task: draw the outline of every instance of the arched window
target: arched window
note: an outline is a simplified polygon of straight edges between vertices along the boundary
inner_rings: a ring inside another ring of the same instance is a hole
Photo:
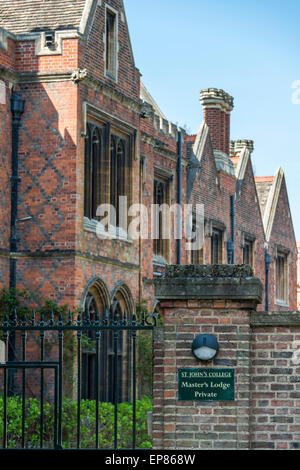
[[[111,160],[110,183],[110,203],[115,209],[116,217],[116,221],[112,221],[115,223],[116,227],[120,227],[120,216],[119,212],[120,208],[120,202],[119,198],[126,195],[125,181],[126,165],[126,160],[125,141],[117,136],[113,135],[111,139]]]
[[[89,231],[97,225],[89,222],[93,219],[98,220],[100,218],[96,216],[98,207],[102,204],[112,205],[115,209],[116,218],[113,211],[111,214],[110,224],[123,229],[127,232],[127,210],[131,203],[133,198],[132,185],[132,162],[135,151],[136,131],[122,126],[122,130],[114,123],[107,121],[107,117],[103,116],[99,112],[99,120],[94,115],[90,117],[86,125],[85,149],[84,170],[84,214]],[[127,206],[124,207],[125,218],[120,217],[120,196],[127,196]],[[107,214],[105,214],[105,223],[107,224]],[[122,231],[116,231],[117,235],[122,233]]]
[[[84,201],[84,215],[90,219],[95,219],[96,217],[97,208],[101,202],[101,190],[100,179],[102,155],[102,129],[94,124],[88,123],[87,128],[87,133],[85,145],[85,182],[84,186],[85,190]]]
[[[114,402],[114,390],[116,385],[117,393],[117,401],[120,403],[129,400],[131,391],[130,383],[131,367],[131,350],[130,345],[131,339],[130,334],[126,331],[118,331],[117,344],[117,384],[114,383],[114,360],[115,356],[114,351],[114,333],[111,331],[108,332],[108,375],[109,379],[108,388],[108,393],[109,401]],[[115,295],[112,304],[112,314],[114,314],[119,321],[126,317],[128,321],[131,314],[132,316],[132,311],[128,311],[128,305],[126,305],[126,301],[119,290]]]
[[[158,225],[157,230],[157,238],[153,240],[153,249],[154,255],[159,255],[163,257],[166,256],[166,245],[167,245],[164,241],[163,237],[164,219],[162,211],[159,211],[158,219],[157,221]],[[156,179],[154,181],[154,192],[153,199],[155,205],[161,206],[167,202],[168,198],[167,196],[168,192],[168,182],[164,180]]]
[[[96,333],[92,330],[85,330],[82,352],[82,399],[96,399],[96,384],[95,380],[97,363],[96,362],[96,347],[95,343]],[[95,320],[98,315],[100,321],[104,319],[105,312],[109,307],[109,295],[105,284],[100,280],[96,280],[89,289],[85,299],[84,310],[84,315],[88,317],[91,321]],[[101,401],[106,401],[106,386],[105,386],[107,371],[106,372],[107,353],[106,336],[102,333],[100,340],[100,366],[98,372],[99,381],[98,385],[99,389],[99,397]]]
[[[131,392],[131,357],[130,350],[131,338],[130,334],[126,331],[117,330],[117,383],[114,382],[115,340],[113,330],[102,330],[100,338],[100,358],[98,366],[98,374],[96,372],[96,356],[95,341],[96,335],[95,331],[87,330],[85,334],[82,356],[82,399],[96,399],[96,392],[97,388],[95,379],[97,375],[99,379],[98,385],[99,395],[99,400],[103,402],[114,402],[114,391],[116,386],[118,402],[129,401]],[[85,299],[85,315],[94,320],[98,314],[100,321],[102,321],[107,317],[109,323],[114,320],[120,321],[126,317],[128,321],[133,312],[133,303],[130,291],[126,285],[117,286],[113,294],[111,305],[109,301],[105,285],[99,280],[94,283],[89,289]]]

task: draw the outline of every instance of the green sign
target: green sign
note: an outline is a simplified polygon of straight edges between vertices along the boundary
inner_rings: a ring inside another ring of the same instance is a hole
[[[235,401],[235,369],[204,369],[178,369],[178,400],[185,401]]]

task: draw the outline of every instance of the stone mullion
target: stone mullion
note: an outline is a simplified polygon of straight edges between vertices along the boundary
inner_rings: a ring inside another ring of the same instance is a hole
[[[104,137],[104,142],[103,163],[103,170],[101,173],[101,185],[103,189],[101,201],[102,203],[111,204],[110,195],[110,183],[111,161],[111,128],[110,123],[105,124]]]

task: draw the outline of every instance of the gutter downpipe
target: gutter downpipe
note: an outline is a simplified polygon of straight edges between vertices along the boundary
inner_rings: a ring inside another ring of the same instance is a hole
[[[265,311],[268,312],[269,310],[269,275],[270,267],[272,260],[272,258],[270,254],[266,251],[265,254]]]
[[[17,276],[16,265],[16,259],[14,256],[17,250],[17,221],[18,199],[18,186],[19,180],[18,173],[19,133],[21,117],[24,111],[25,101],[16,93],[12,91],[11,100],[12,126],[12,148],[11,179],[11,221],[10,228],[11,226],[10,241],[10,272],[9,285],[10,289],[16,289],[16,280]],[[9,336],[8,351],[8,361],[13,361],[16,359],[15,352],[15,333],[11,332]],[[9,369],[8,384],[8,392],[10,396],[14,391],[14,370]],[[11,312],[11,319],[14,315],[14,312]]]
[[[182,194],[181,196],[182,188],[182,132],[178,130],[178,152],[177,175],[177,203],[181,210],[182,202]],[[180,265],[181,263],[181,238],[178,238],[177,243],[177,264]],[[179,226],[178,229],[178,234],[182,236],[182,211],[180,211],[180,214],[177,222]]]
[[[230,209],[231,225],[231,239],[232,240],[228,241],[227,247],[228,255],[228,264],[234,264],[235,260],[234,251],[235,253],[235,206],[234,202],[235,200],[235,196],[230,196],[230,203],[231,211]]]

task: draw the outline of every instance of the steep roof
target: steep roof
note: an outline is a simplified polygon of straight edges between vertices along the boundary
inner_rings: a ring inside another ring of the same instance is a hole
[[[258,189],[258,194],[263,214],[263,221],[266,238],[267,241],[269,241],[271,236],[273,225],[277,207],[280,192],[284,178],[284,174],[282,169],[279,167],[274,177],[258,177],[254,180]]]
[[[156,102],[150,93],[142,82],[141,81],[140,88],[140,96],[142,100],[148,103],[153,106],[155,113],[161,117],[162,119],[166,119],[166,117],[160,109]]]
[[[25,34],[30,32],[63,29],[75,29],[79,28],[85,5],[87,0],[0,0],[0,27],[4,28],[15,34]]]
[[[270,191],[274,180],[274,179],[273,175],[269,177],[255,177],[255,182],[258,196],[261,209],[262,213],[262,216],[264,216],[266,207],[268,200]]]

